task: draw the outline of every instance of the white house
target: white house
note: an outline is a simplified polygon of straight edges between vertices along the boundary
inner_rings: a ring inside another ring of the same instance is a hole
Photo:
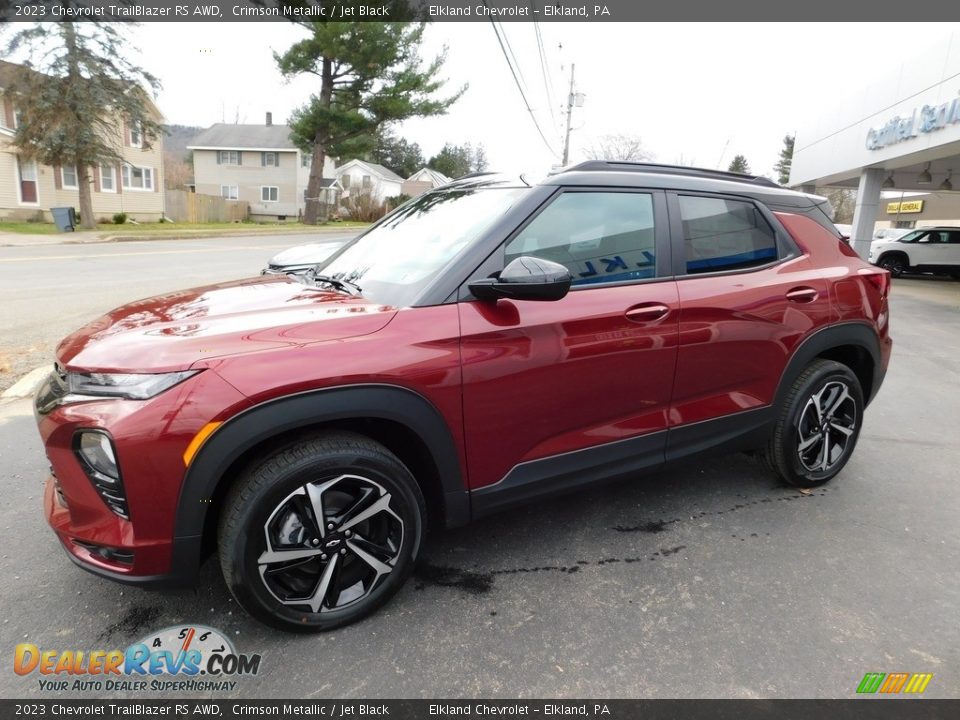
[[[348,200],[352,194],[359,193],[364,194],[368,192],[376,201],[381,202],[389,198],[396,197],[402,193],[403,178],[385,167],[374,163],[353,159],[336,168],[335,173],[339,185],[342,189],[341,196],[342,200]]]
[[[411,197],[415,197],[423,193],[451,182],[451,179],[439,172],[427,167],[423,167],[403,182],[402,189],[403,194]]]

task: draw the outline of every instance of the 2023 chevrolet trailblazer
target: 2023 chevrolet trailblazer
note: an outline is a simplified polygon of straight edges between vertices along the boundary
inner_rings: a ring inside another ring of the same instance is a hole
[[[385,602],[410,575],[429,523],[454,527],[506,506],[649,468],[705,450],[758,449],[785,482],[802,487],[825,483],[841,470],[855,448],[866,406],[881,386],[889,358],[887,271],[864,263],[836,235],[820,198],[782,189],[761,178],[663,166],[592,162],[558,173],[535,185],[490,174],[462,179],[404,205],[302,279],[268,276],[169,294],[120,307],[65,339],[58,348],[56,370],[36,396],[37,419],[51,467],[44,500],[47,517],[71,560],[100,576],[145,585],[190,583],[206,553],[217,551],[227,585],[241,605],[262,621],[299,632],[328,629],[359,619]]]

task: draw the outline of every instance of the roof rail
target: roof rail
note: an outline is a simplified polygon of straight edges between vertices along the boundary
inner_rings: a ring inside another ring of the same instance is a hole
[[[598,171],[614,171],[659,173],[720,179],[738,182],[745,182],[779,188],[782,188],[767,177],[744,174],[733,172],[683,166],[639,162],[619,161],[591,160],[564,168],[561,172],[579,171],[583,172]]]

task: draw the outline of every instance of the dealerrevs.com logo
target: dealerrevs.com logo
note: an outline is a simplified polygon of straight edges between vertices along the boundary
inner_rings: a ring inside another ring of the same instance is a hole
[[[231,691],[238,685],[234,677],[258,674],[262,655],[237,653],[231,641],[221,631],[205,626],[191,625],[169,627],[147,636],[123,650],[65,650],[41,648],[31,643],[20,643],[15,647],[14,670],[20,676],[37,675],[41,691],[168,691],[178,692],[201,691]]]

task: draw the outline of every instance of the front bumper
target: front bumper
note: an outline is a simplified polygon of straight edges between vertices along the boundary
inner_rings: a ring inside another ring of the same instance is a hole
[[[201,555],[201,537],[175,539],[169,546],[135,547],[126,546],[119,548],[106,544],[99,544],[81,539],[70,521],[69,512],[63,504],[58,491],[56,478],[51,475],[46,480],[43,501],[45,515],[69,559],[77,566],[95,575],[121,583],[152,589],[188,587],[194,584],[199,567],[199,559]],[[135,563],[143,567],[166,565],[170,570],[160,574],[141,573]],[[128,556],[133,562],[123,562],[121,556]],[[161,559],[170,557],[169,562]]]
[[[247,406],[249,401],[214,372],[208,370],[147,401],[107,399],[50,406],[42,387],[35,407],[38,426],[51,468],[43,496],[44,514],[71,561],[88,571],[116,581],[148,587],[181,586],[190,584],[198,573],[202,548],[201,537],[173,537],[181,488],[185,473],[184,451],[203,425]],[[90,429],[107,432],[113,440],[129,510],[129,520],[117,515],[107,506],[75,453],[74,437],[78,431]]]

